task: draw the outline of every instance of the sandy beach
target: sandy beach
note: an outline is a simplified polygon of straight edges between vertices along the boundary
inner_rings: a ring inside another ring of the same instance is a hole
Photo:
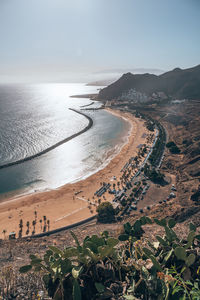
[[[6,229],[6,237],[12,231],[16,232],[16,236],[18,236],[20,219],[23,219],[23,236],[26,236],[27,225],[26,227],[27,220],[30,224],[29,236],[33,229],[32,221],[36,220],[35,233],[42,233],[44,223],[44,215],[48,221],[49,219],[49,225],[46,230],[50,229],[50,230],[69,225],[90,217],[96,213],[96,208],[94,204],[97,203],[98,199],[94,194],[101,186],[102,182],[110,183],[112,184],[117,182],[121,176],[121,169],[129,159],[137,153],[138,149],[138,145],[146,143],[146,133],[148,133],[143,120],[139,119],[128,113],[124,113],[117,111],[110,110],[110,112],[127,119],[132,125],[132,130],[127,143],[122,148],[119,154],[116,155],[105,168],[83,180],[75,183],[65,185],[57,189],[14,198],[6,199],[5,202],[0,203],[0,239],[5,235],[1,232]],[[105,197],[107,201],[112,200],[113,196],[106,192]],[[114,175],[117,180],[112,180]]]

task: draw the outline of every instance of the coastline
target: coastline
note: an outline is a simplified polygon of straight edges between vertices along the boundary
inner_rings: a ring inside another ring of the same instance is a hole
[[[108,112],[108,113],[113,115],[124,120],[130,126],[125,136],[123,131],[121,134],[121,138],[117,140],[116,146],[106,152],[106,156],[103,160],[102,164],[94,169],[90,170],[87,174],[83,175],[56,187],[52,188],[48,187],[40,189],[31,189],[27,188],[26,191],[23,187],[21,190],[14,190],[0,195],[0,208],[2,203],[9,201],[9,202],[14,201],[25,196],[40,194],[41,193],[59,189],[68,184],[73,184],[86,179],[96,173],[105,168],[115,156],[119,154],[122,148],[128,141],[128,139],[132,130],[132,123],[126,118],[120,115],[109,108],[104,108],[104,111]],[[78,110],[69,108],[69,109],[81,114],[89,120],[88,125],[80,131],[67,138],[58,143],[65,143],[74,138],[75,138],[90,129],[93,125],[93,119],[88,115],[83,113]],[[12,164],[24,163],[23,159],[16,162],[12,162]],[[31,157],[33,156],[27,158],[27,161],[35,157]],[[39,156],[45,153],[38,154],[33,155]],[[58,147],[58,145],[56,144],[51,147]]]
[[[112,177],[115,176],[120,179],[120,172],[121,168],[130,157],[136,154],[138,145],[145,142],[144,135],[147,131],[142,120],[137,119],[128,113],[124,113],[107,109],[109,112],[125,119],[132,124],[131,133],[127,137],[127,141],[121,148],[119,153],[115,155],[111,161],[102,169],[88,177],[77,182],[67,184],[57,189],[44,192],[36,193],[9,199],[7,201],[0,204],[0,217],[0,234],[5,228],[9,234],[9,232],[14,231],[18,234],[19,226],[19,220],[22,219],[25,225],[28,220],[32,225],[32,220],[34,220],[34,211],[37,211],[37,216],[38,220],[43,218],[44,214],[50,221],[50,230],[54,229],[75,223],[90,217],[95,214],[95,207],[89,210],[87,198],[89,198],[91,202],[95,191],[100,188],[100,183],[104,181],[112,183]],[[36,224],[36,233],[41,233],[40,225]],[[111,200],[112,195],[106,195],[106,200]],[[77,195],[74,193],[81,191],[83,191]]]

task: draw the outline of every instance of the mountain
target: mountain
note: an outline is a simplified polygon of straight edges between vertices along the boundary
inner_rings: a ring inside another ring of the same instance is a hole
[[[93,73],[95,75],[104,75],[111,76],[115,75],[117,76],[121,74],[121,75],[125,73],[130,72],[134,74],[138,74],[151,73],[157,75],[163,74],[165,71],[160,69],[150,68],[117,68],[115,69],[109,69],[103,70]]]
[[[107,87],[103,89],[99,92],[98,98],[102,100],[109,100],[117,98],[121,96],[125,92],[131,89],[135,89],[136,91],[144,93],[150,96],[155,92],[163,92],[167,95],[175,98],[182,99],[200,99],[200,65],[191,68],[185,69],[176,68],[173,70],[160,75],[148,74],[150,73],[142,74],[133,74],[129,72],[125,74],[118,80]]]

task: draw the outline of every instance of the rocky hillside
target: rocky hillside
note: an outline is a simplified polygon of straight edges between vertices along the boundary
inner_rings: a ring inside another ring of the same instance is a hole
[[[147,74],[139,74],[135,75],[131,73],[124,74],[121,78],[112,84],[105,88],[100,91],[98,98],[102,100],[108,100],[115,99],[121,96],[125,92],[131,89],[135,89],[140,92],[144,93],[150,96],[155,92],[163,92],[167,95],[179,99],[200,99],[200,65],[192,68],[187,69],[183,69],[177,68],[173,70],[158,76],[156,75],[145,73]]]
[[[199,210],[200,206],[200,112],[199,101],[195,100],[187,100],[189,101],[184,101],[153,105],[143,105],[138,108],[130,103],[129,108],[140,110],[143,114],[146,114],[159,121],[165,129],[167,133],[167,140],[175,142],[180,150],[180,154],[172,154],[166,146],[165,154],[161,168],[161,172],[162,172],[171,176],[175,176],[177,191],[176,205],[173,205],[174,213],[181,216],[182,212],[177,210],[177,205],[180,205],[181,209],[191,209],[184,218],[187,219],[192,213],[194,222],[199,219],[194,216]],[[167,215],[166,211],[163,212]]]

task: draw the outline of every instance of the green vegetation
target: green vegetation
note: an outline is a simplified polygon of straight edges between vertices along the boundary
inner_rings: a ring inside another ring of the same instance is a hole
[[[152,152],[149,158],[149,161],[153,167],[157,167],[159,164],[163,154],[165,148],[166,140],[166,135],[165,131],[163,127],[158,121],[153,119],[145,114],[142,114],[140,111],[140,117],[146,121],[147,122],[145,122],[148,129],[150,130],[154,128],[156,127],[157,128],[159,132],[157,140],[155,144]],[[150,125],[150,129],[149,128]]]
[[[96,212],[97,210],[98,215],[97,216],[97,220],[102,223],[109,223],[114,221],[115,219],[115,211],[111,203],[109,202],[104,202],[102,203],[98,206]]]
[[[164,181],[164,174],[160,173],[160,172],[155,170],[155,168],[151,168],[148,164],[145,164],[144,168],[144,172],[145,176],[147,176],[151,181],[155,183],[162,184]]]
[[[200,188],[198,191],[194,192],[191,196],[191,200],[197,203],[198,204],[200,200]]]
[[[170,149],[169,149],[172,154],[179,154],[180,153],[180,149],[176,146],[172,146],[174,147],[170,147]]]
[[[166,139],[166,135],[165,131],[163,127],[158,121],[154,120],[155,123],[159,132],[159,134],[156,142],[154,146],[154,148],[149,158],[149,160],[152,166],[155,167],[159,164],[160,161],[164,151],[165,147]]]
[[[171,141],[167,143],[166,146],[168,148],[175,146],[177,145],[172,141]]]
[[[147,129],[148,129],[148,130],[153,132],[155,127],[155,126],[154,122],[153,122],[149,120],[147,120],[145,124]]]
[[[166,146],[168,149],[169,147],[169,151],[173,154],[179,154],[181,152],[179,148],[177,146],[173,141],[171,141],[167,143]]]
[[[110,237],[107,231],[103,232],[100,236],[95,235],[86,237],[81,245],[75,234],[71,232],[73,238],[76,244],[76,247],[68,247],[63,250],[50,246],[42,259],[34,255],[30,255],[31,263],[20,268],[20,272],[25,273],[31,270],[35,272],[42,272],[45,285],[49,295],[55,300],[79,300],[108,299],[128,299],[132,300],[137,299],[156,299],[165,300],[188,299],[195,300],[200,299],[200,281],[199,277],[200,269],[200,260],[198,255],[198,251],[200,243],[200,235],[196,234],[196,227],[191,222],[189,225],[189,232],[186,240],[180,239],[173,229],[176,223],[173,219],[153,219],[143,216],[132,225],[129,223],[124,224],[124,229],[122,234],[117,238]],[[164,229],[164,236],[155,235],[156,242],[143,238],[144,230],[143,226],[147,225],[156,224]]]

